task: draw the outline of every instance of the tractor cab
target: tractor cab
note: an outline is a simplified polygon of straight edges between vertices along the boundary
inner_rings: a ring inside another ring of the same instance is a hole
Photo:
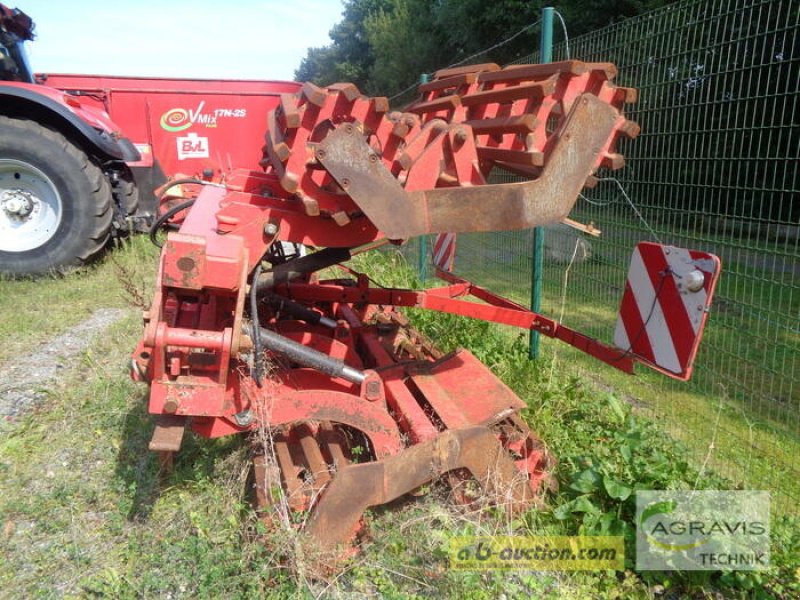
[[[24,46],[25,41],[32,40],[34,36],[34,23],[30,17],[18,9],[11,9],[0,3],[0,80],[34,83],[33,73]]]

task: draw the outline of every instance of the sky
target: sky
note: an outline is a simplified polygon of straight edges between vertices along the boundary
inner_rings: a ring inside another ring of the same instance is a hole
[[[20,8],[36,22],[36,39],[26,44],[32,68],[37,72],[140,76],[291,80],[308,48],[330,43],[328,32],[341,17],[342,7],[340,0],[161,0],[1,0],[6,6]]]

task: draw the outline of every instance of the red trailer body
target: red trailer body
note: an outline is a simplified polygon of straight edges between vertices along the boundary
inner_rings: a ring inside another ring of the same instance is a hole
[[[103,109],[140,151],[142,161],[129,166],[147,167],[154,166],[167,176],[179,174],[202,176],[211,172],[216,180],[235,167],[257,168],[262,155],[263,137],[267,114],[278,105],[280,94],[297,92],[301,87],[299,83],[278,81],[172,79],[60,74],[38,74],[37,81],[80,97],[82,102]]]

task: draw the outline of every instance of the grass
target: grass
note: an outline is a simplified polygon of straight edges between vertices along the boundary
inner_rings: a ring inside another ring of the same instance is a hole
[[[649,421],[633,415],[618,392],[601,391],[568,370],[563,354],[535,364],[526,359],[526,343],[489,324],[413,310],[416,324],[445,347],[468,346],[529,404],[524,416],[560,460],[556,475],[564,491],[550,498],[546,510],[528,512],[513,520],[496,511],[472,512],[447,504],[445,488],[432,484],[423,497],[400,501],[369,514],[369,536],[358,554],[333,571],[313,576],[313,547],[302,546],[289,531],[264,529],[249,504],[248,457],[241,437],[210,441],[190,436],[177,459],[175,472],[164,480],[154,456],[146,450],[152,425],[145,407],[146,388],[129,380],[127,360],[141,332],[140,316],[134,311],[93,344],[51,390],[47,401],[0,441],[0,597],[209,598],[422,597],[485,598],[634,598],[708,596],[791,598],[800,592],[797,576],[798,521],[778,518],[773,524],[773,567],[758,578],[706,575],[593,572],[457,571],[449,569],[445,550],[451,536],[475,534],[590,534],[605,526],[623,534],[630,529],[631,504],[597,490],[590,496],[595,511],[575,511],[574,476],[587,468],[587,461],[626,487],[644,481],[630,470],[620,450],[632,432],[641,439],[631,454],[649,472],[647,484],[675,489],[727,485],[709,470],[701,474],[688,463],[686,450]],[[152,274],[156,255],[139,239],[101,264],[76,277],[30,282],[0,282],[4,328],[11,318],[9,293],[19,300],[34,292],[48,298],[48,314],[33,318],[16,334],[3,328],[0,339],[26,348],[86,317],[94,307],[124,305],[128,292],[121,279],[138,282]],[[413,284],[409,271],[398,257],[374,255],[360,263],[382,284]]]
[[[109,255],[107,259],[65,277],[55,276],[36,279],[12,280],[0,277],[0,363],[28,353],[31,348],[54,337],[87,318],[97,307],[122,307],[132,309],[137,301],[131,294],[138,294],[150,300],[156,270],[158,251],[141,235]]]

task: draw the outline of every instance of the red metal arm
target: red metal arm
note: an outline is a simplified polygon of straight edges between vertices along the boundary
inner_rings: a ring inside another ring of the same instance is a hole
[[[421,291],[391,288],[373,288],[365,286],[354,287],[335,284],[292,284],[280,286],[275,291],[291,298],[311,302],[329,302],[360,303],[390,306],[415,307],[474,318],[501,324],[538,331],[549,337],[558,339],[626,373],[634,373],[634,356],[576,331],[467,281],[448,273],[440,275],[452,284],[448,286]],[[481,304],[461,299],[465,296],[472,296],[485,302]]]

